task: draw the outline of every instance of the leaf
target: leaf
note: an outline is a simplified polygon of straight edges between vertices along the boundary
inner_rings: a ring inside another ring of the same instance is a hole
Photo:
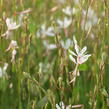
[[[87,64],[80,64],[82,65],[78,65],[80,66],[78,67],[80,71],[86,71],[88,68]]]

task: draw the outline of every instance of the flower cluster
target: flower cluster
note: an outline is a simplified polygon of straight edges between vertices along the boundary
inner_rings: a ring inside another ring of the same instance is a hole
[[[72,21],[72,19],[70,18],[64,17],[64,20],[62,21],[59,19],[57,19],[57,22],[59,26],[59,28],[67,28],[71,25]]]
[[[49,27],[47,29],[45,24],[42,24],[40,29],[36,32],[37,37],[43,36],[42,37],[48,36],[52,37],[55,36],[54,29],[55,28],[51,26]]]
[[[7,40],[12,34],[12,31],[18,29],[20,26],[20,24],[18,24],[15,22],[14,22],[12,18],[8,18],[6,19],[7,31],[3,34],[2,35],[3,38],[5,36]]]
[[[93,26],[97,23],[98,19],[98,18],[94,10],[90,7],[89,7],[88,11],[84,10],[82,11],[83,17],[81,24],[82,29],[84,29],[87,31]],[[87,20],[86,18],[87,15]],[[84,27],[85,25],[85,28]]]
[[[85,46],[84,45],[83,49],[79,49],[81,48],[79,47],[75,38],[74,36],[74,45],[76,53],[70,50],[69,51],[70,55],[69,53],[69,58],[76,64],[82,64],[88,60],[88,58],[92,55],[90,54],[86,54],[87,47]],[[73,57],[74,55],[76,58],[76,59]]]
[[[17,42],[18,41],[12,40],[9,45],[7,49],[5,50],[8,51],[12,49],[12,55],[11,62],[14,62],[15,61],[15,57],[17,53],[17,50],[15,49],[19,48]]]
[[[81,63],[82,64],[88,60],[88,58],[92,55],[90,54],[86,54],[87,47],[85,45],[81,50],[77,43],[77,39],[76,41],[75,37],[73,37],[74,46],[76,53],[69,49],[68,52],[69,50],[69,56],[70,60],[76,64],[76,66],[73,72],[73,77],[71,81],[69,82],[71,83],[76,81],[76,77],[79,76],[79,72],[78,67]]]

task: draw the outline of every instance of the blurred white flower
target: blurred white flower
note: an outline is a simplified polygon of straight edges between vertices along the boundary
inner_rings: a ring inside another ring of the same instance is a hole
[[[2,75],[5,75],[8,65],[9,64],[5,63],[3,68],[0,67],[0,78],[4,76]]]
[[[8,66],[8,63],[4,63],[3,71],[6,71]]]
[[[19,21],[20,25],[22,25],[22,21],[25,15],[26,15],[32,11],[32,9],[28,8],[30,9],[27,9],[23,11],[16,13],[19,14]]]
[[[12,88],[13,87],[13,83],[10,83],[9,86],[9,88]]]
[[[67,6],[67,7],[62,9],[62,12],[67,15],[70,16],[71,16],[77,13],[78,11],[78,9],[74,7],[73,8],[69,6]]]
[[[70,18],[65,17],[63,21],[59,19],[57,19],[57,22],[59,26],[59,28],[66,28],[70,26],[72,22],[72,19]]]
[[[91,40],[92,39],[96,38],[95,37],[95,36],[92,32],[90,35]]]
[[[19,28],[20,26],[20,24],[16,24],[16,22],[14,22],[12,18],[7,18],[6,21],[7,26],[8,30],[14,30]]]
[[[12,40],[9,45],[7,49],[5,50],[8,51],[11,49],[15,49],[19,47],[18,46],[17,42],[18,41]]]
[[[3,38],[5,35],[7,40],[12,34],[12,31],[7,30],[4,34],[1,35]]]
[[[73,10],[70,6],[66,6],[68,7],[62,9],[62,12],[69,16],[71,16],[73,14]]]
[[[15,62],[15,57],[17,53],[16,49],[13,49],[12,54],[11,62]]]
[[[82,29],[84,29],[84,25],[85,25],[85,29],[86,31],[90,29],[88,28],[90,28],[97,23],[98,19],[97,15],[96,14],[93,9],[92,10],[90,6],[87,13],[86,9],[85,11],[84,9],[82,13],[83,13],[83,19],[81,25]],[[87,18],[86,20],[86,16],[87,14]]]
[[[69,46],[70,48],[73,44],[73,41],[72,40],[68,38],[66,41],[61,40],[61,46],[65,49],[69,49]]]
[[[11,35],[13,30],[15,30],[19,28],[20,26],[20,24],[18,24],[15,22],[14,22],[12,18],[8,18],[6,19],[7,31],[3,34],[0,36],[4,37],[5,35],[7,40]]]
[[[33,9],[29,8],[25,10],[20,12],[19,14],[27,14],[31,12],[32,10]]]
[[[43,45],[49,50],[52,50],[57,48],[56,45],[57,44],[50,44],[46,41],[43,41]]]
[[[65,106],[65,105],[62,100],[59,104],[60,105],[56,104],[56,109],[71,109],[71,105]]]
[[[36,34],[38,38],[39,37],[44,36],[42,37],[47,36],[51,36],[51,37],[55,36],[54,29],[55,28],[51,26],[47,28],[46,29],[46,25],[44,23],[39,30],[38,30]]]
[[[17,50],[15,50],[19,48],[17,42],[18,41],[12,40],[9,45],[7,49],[5,50],[8,51],[12,49],[12,55],[11,62],[15,62],[15,57],[17,53]]]
[[[88,58],[92,55],[90,54],[86,54],[87,47],[86,46],[82,48],[84,49],[80,49],[80,48],[77,44],[77,40],[76,42],[75,36],[73,40],[74,40],[75,49],[76,53],[70,50],[69,51],[70,54],[69,57],[75,64],[82,64],[88,60]],[[76,58],[76,59],[73,57],[74,55]]]

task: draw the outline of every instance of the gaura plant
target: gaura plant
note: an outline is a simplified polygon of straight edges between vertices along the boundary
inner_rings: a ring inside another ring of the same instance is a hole
[[[11,35],[13,30],[15,30],[19,28],[20,26],[20,24],[18,24],[15,22],[14,22],[12,18],[8,18],[6,19],[7,31],[3,34],[2,35],[3,38],[5,36],[7,40]]]
[[[76,77],[79,76],[79,72],[78,67],[81,63],[82,64],[88,60],[88,58],[92,55],[90,54],[86,54],[87,47],[85,45],[82,49],[78,46],[77,41],[75,37],[73,37],[74,46],[75,52],[73,52],[73,51],[69,49],[68,52],[69,50],[69,56],[70,60],[74,62],[76,65],[76,66],[73,72],[73,79],[69,82],[71,83],[76,81]]]

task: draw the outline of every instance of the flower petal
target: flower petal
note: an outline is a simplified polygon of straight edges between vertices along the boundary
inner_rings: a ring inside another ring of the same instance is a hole
[[[74,52],[69,49],[69,51],[68,49],[69,53],[73,55],[73,56],[77,56]]]
[[[10,22],[11,22],[9,18],[7,18],[6,21],[7,28],[8,27],[10,26]]]
[[[69,55],[70,60],[74,62],[76,64],[77,64],[75,58],[71,55]]]
[[[72,19],[70,17],[69,20],[66,16],[64,19],[64,28],[66,28],[71,25],[72,21]]]
[[[78,57],[77,60],[78,63],[81,64],[88,60],[88,58],[92,55],[89,54],[87,55],[85,55],[81,57]]]
[[[76,43],[75,45],[75,49],[77,54],[79,54],[79,47]]]
[[[84,48],[80,51],[78,55],[81,56],[84,54],[87,49],[86,45],[85,47],[82,47]]]
[[[61,109],[59,105],[57,103],[56,105],[56,109]]]

